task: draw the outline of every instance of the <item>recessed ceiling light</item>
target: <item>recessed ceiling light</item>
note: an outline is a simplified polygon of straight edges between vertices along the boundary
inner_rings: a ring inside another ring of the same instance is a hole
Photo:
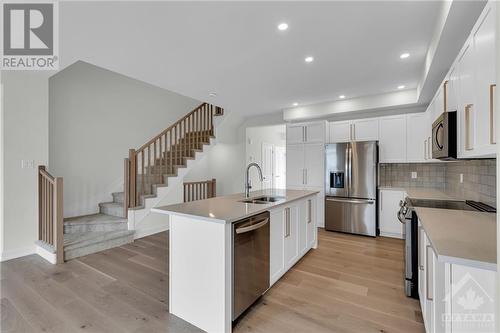
[[[210,92],[212,93],[209,93],[209,97],[216,97],[217,95],[218,94],[214,92]]]
[[[284,31],[288,29],[288,24],[283,22],[284,23],[280,23],[277,27],[280,31]]]
[[[341,99],[343,99],[347,96],[343,95],[340,95],[339,98]]]
[[[399,89],[400,89],[400,90],[405,88],[405,85],[400,85],[396,88]]]
[[[291,105],[296,106],[298,106],[298,104],[299,103],[295,102]]]
[[[314,57],[310,56],[308,56],[304,59],[306,63],[310,63],[314,61]]]
[[[408,53],[402,53],[400,56],[401,59],[405,59],[409,57],[411,55]]]

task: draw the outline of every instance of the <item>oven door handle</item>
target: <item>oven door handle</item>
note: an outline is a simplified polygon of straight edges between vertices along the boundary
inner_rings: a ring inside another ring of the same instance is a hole
[[[236,234],[240,234],[252,231],[260,228],[267,224],[269,222],[269,218],[267,218],[257,223],[253,224],[249,226],[243,227],[238,228],[235,230]]]

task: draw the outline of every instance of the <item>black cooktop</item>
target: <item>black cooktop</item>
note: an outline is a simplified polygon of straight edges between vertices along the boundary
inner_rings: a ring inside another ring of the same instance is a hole
[[[459,210],[478,211],[496,213],[496,209],[490,206],[483,203],[469,200],[464,201],[448,200],[440,200],[418,199],[414,199],[408,198],[408,203],[410,207],[418,207],[435,208],[448,209]]]

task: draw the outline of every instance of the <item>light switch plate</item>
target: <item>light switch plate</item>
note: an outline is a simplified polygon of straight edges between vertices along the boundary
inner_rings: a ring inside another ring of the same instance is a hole
[[[35,166],[34,160],[21,160],[21,168],[24,169],[33,169]]]
[[[461,172],[460,177],[460,183],[463,183],[463,175]]]
[[[417,179],[417,172],[411,172],[411,178],[413,179]]]

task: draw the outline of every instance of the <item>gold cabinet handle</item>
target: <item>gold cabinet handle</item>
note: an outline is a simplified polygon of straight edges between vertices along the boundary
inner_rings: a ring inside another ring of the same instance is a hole
[[[431,249],[431,247],[432,246],[428,245],[426,247],[426,273],[425,271],[426,279],[426,299],[430,301],[433,301],[433,294],[431,297],[431,290],[429,287],[430,281],[432,277],[430,277],[429,260],[429,249]]]
[[[495,127],[495,121],[494,100],[494,96],[496,85],[497,84],[491,84],[489,88],[490,100],[489,99],[490,106],[489,104],[490,114],[490,144],[496,144]]]
[[[471,141],[472,141],[470,135],[471,135],[470,130],[471,115],[473,104],[469,104],[465,106],[465,149],[467,150],[471,150],[473,149]]]

